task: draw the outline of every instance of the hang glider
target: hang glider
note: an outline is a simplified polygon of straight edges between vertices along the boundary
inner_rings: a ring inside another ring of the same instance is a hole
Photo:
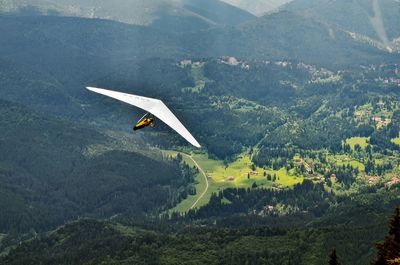
[[[173,129],[195,147],[200,148],[201,146],[197,141],[177,118],[161,100],[129,94],[115,91],[92,87],[87,87],[88,90],[110,97],[140,108],[152,114]],[[142,129],[142,122],[144,126],[154,126],[154,119],[150,117],[149,118],[147,114],[133,127],[140,128],[136,126],[140,126]]]

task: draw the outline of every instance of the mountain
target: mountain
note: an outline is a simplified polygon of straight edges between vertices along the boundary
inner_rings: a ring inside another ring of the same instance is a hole
[[[393,41],[400,36],[400,28],[397,26],[400,24],[399,7],[399,3],[394,0],[356,0],[352,1],[340,0],[333,1],[327,0],[308,1],[302,0],[296,0],[286,5],[282,9],[291,11],[314,17],[318,20],[328,24],[350,32],[356,33],[360,35],[365,36],[381,43],[388,47],[394,46]]]
[[[34,14],[60,15],[107,19],[135,25],[151,25],[162,28],[165,30],[194,30],[219,25],[236,25],[245,22],[254,18],[250,13],[217,0],[147,0],[149,1],[137,0],[130,1],[124,0],[119,0],[111,2],[105,0],[99,1],[87,0],[83,1],[67,0],[30,1],[18,0],[3,0],[0,4],[0,11],[7,12],[14,12],[27,15]]]
[[[281,6],[293,0],[222,0],[225,2],[243,9],[257,16],[261,16],[272,11],[276,10]]]

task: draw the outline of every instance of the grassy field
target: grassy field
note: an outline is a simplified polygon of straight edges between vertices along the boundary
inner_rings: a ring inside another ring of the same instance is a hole
[[[189,196],[175,207],[171,209],[170,208],[170,212],[175,212],[173,211],[181,212],[185,212],[191,208],[191,207],[203,191],[205,190],[206,186],[206,182],[202,174],[198,173],[195,177],[196,184],[195,186],[197,191],[196,195],[190,196]],[[193,162],[188,156],[183,154],[183,159],[186,163],[192,167],[195,166]],[[179,153],[175,151],[163,151],[164,154],[167,155],[174,157]],[[203,202],[203,200],[199,201],[198,205],[203,205],[208,202],[208,200]],[[203,197],[207,197],[207,193],[206,195]]]
[[[354,137],[346,139],[346,144],[349,144],[352,150],[354,150],[355,145],[358,144],[362,147],[361,148],[365,149],[368,144],[369,138],[365,137]]]
[[[400,137],[392,139],[392,142],[398,145],[400,145]]]
[[[170,212],[174,212],[175,211],[180,212],[184,212],[188,211],[195,202],[200,194],[205,190],[206,184],[206,183],[202,174],[200,173],[196,175],[196,180],[197,184],[195,185],[196,189],[196,195],[191,195],[181,202],[176,206],[170,210]],[[198,202],[197,207],[205,204],[208,202],[210,197],[208,195],[208,199],[206,199],[207,195],[207,194]]]
[[[227,166],[224,165],[222,161],[219,161],[208,158],[206,154],[197,154],[192,156],[211,178],[214,183],[221,187],[250,187],[255,181],[258,186],[272,186],[273,182],[269,181],[264,177],[264,173],[274,175],[277,177],[276,184],[280,184],[284,186],[292,186],[298,183],[302,182],[303,178],[293,176],[287,173],[284,168],[278,170],[264,169],[257,167],[253,171],[251,167],[252,163],[249,155],[241,155],[232,163]]]
[[[327,157],[329,161],[333,161],[339,166],[345,165],[349,165],[349,164],[354,167],[356,167],[361,171],[365,171],[365,165],[358,161],[350,158],[346,155],[334,155],[336,156],[331,155]]]
[[[232,163],[226,166],[221,161],[208,158],[208,154],[192,154],[193,158],[205,172],[208,177],[209,187],[208,191],[195,207],[200,207],[208,202],[212,194],[229,187],[240,188],[247,188],[256,183],[258,187],[272,187],[273,183],[286,187],[290,187],[303,181],[303,177],[297,177],[290,174],[283,168],[278,170],[264,169],[256,167],[253,171],[251,167],[252,163],[249,155],[241,155]],[[183,212],[187,211],[205,189],[205,184],[204,177],[199,173],[195,180],[199,183],[196,186],[197,194],[194,196],[190,196],[171,210],[176,211]],[[276,175],[276,181],[274,182],[270,181],[264,176],[264,172],[271,175]],[[184,156],[185,161],[190,165],[193,166],[193,162],[189,158]],[[176,155],[178,152],[169,151],[164,152],[170,155]]]
[[[381,165],[385,164],[386,160],[385,162],[386,159],[375,159],[374,162],[376,165]]]

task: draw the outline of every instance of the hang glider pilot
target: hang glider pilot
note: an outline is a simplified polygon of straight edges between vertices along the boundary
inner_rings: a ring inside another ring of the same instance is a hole
[[[135,131],[143,128],[149,126],[152,128],[155,127],[155,119],[148,113],[147,113],[134,125],[133,130]]]

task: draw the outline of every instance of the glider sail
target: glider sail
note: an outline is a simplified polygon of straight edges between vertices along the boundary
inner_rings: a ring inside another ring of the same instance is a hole
[[[197,141],[177,118],[161,100],[145,97],[130,94],[114,91],[99,88],[91,87],[87,87],[87,89],[100,94],[119,100],[142,109],[152,114],[157,117],[174,130],[184,138],[195,147],[200,148],[201,146]]]

